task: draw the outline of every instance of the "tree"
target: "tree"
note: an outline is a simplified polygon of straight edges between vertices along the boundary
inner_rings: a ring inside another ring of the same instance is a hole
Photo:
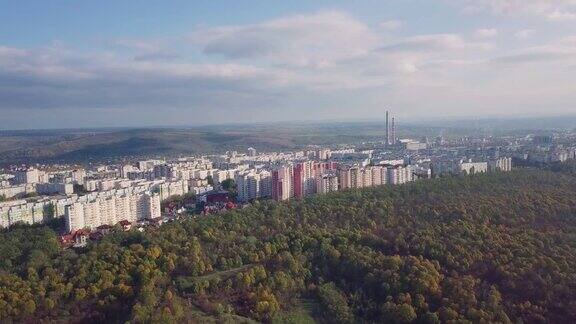
[[[53,203],[48,203],[44,208],[44,214],[47,219],[53,219],[55,214],[55,207]]]
[[[74,184],[73,187],[73,192],[79,195],[85,195],[87,192],[86,187],[85,189],[84,185],[78,184]]]
[[[382,310],[383,315],[386,322],[397,323],[410,323],[414,321],[417,317],[417,315],[414,309],[411,305],[405,303],[401,304],[396,304],[392,302],[388,302],[383,305]]]
[[[234,179],[227,179],[221,182],[221,184],[222,188],[230,193],[230,195],[234,198],[238,197],[237,196],[237,186]]]
[[[520,170],[509,173],[448,177],[395,187],[367,188],[312,197],[299,201],[277,202],[265,201],[214,216],[178,220],[147,231],[115,232],[81,250],[61,249],[55,231],[44,225],[15,225],[0,232],[0,322],[56,322],[70,320],[89,322],[167,322],[274,321],[277,313],[304,313],[303,308],[318,308],[318,320],[326,322],[408,323],[471,322],[543,322],[570,323],[576,320],[576,291],[571,289],[576,281],[576,247],[573,243],[576,228],[576,181],[570,168],[557,171]]]
[[[227,179],[223,181],[222,180],[221,185],[223,189],[229,191],[237,189],[235,188],[237,187],[234,179]]]
[[[347,299],[337,288],[334,283],[327,283],[318,287],[318,295],[324,314],[327,318],[331,318],[340,323],[349,323],[353,321],[353,316],[347,303]]]

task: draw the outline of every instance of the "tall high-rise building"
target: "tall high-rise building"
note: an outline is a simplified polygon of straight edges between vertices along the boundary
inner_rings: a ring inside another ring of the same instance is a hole
[[[338,169],[338,173],[339,189],[342,190],[347,189],[352,187],[351,184],[351,175],[350,168],[346,166],[342,166]]]
[[[299,163],[294,166],[293,173],[294,196],[299,199],[303,197],[304,195],[305,190],[304,185],[304,163]]]
[[[297,198],[302,198],[302,197],[316,193],[317,186],[316,181],[316,177],[322,174],[326,163],[320,163],[313,161],[305,161],[296,164],[293,169],[293,188],[294,193],[293,195]]]
[[[362,172],[360,168],[356,166],[351,168],[350,169],[350,187],[353,188],[362,188],[363,186]]]
[[[291,175],[293,174],[292,170],[292,166],[281,166],[272,171],[272,187],[271,193],[274,200],[280,201],[289,199],[291,196],[292,186]]]
[[[385,144],[387,147],[390,143],[390,137],[389,120],[389,112],[387,109],[386,113],[385,128]]]
[[[391,139],[390,144],[392,145],[396,144],[396,132],[395,121],[395,117],[392,117],[391,135]]]
[[[330,173],[324,174],[317,177],[316,182],[317,180],[317,185],[316,185],[318,194],[319,193],[324,194],[329,192],[338,191],[339,187],[339,178],[334,171]]]
[[[242,202],[247,202],[254,199],[270,196],[270,182],[271,180],[270,173],[266,171],[262,171],[258,172],[254,171],[248,171],[243,173],[237,174],[235,177],[238,193],[238,200]]]

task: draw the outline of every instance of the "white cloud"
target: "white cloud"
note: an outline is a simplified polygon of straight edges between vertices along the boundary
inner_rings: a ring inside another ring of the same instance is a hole
[[[504,67],[517,69],[518,73],[534,73],[537,78],[538,74],[545,75],[554,72],[562,74],[569,73],[570,69],[576,66],[576,37],[565,37],[543,45],[516,49],[503,54],[489,60],[489,65],[493,66],[497,69]]]
[[[0,111],[40,108],[51,109],[115,109],[133,112],[169,109],[191,118],[213,119],[222,122],[242,116],[277,116],[290,107],[306,116],[337,117],[357,116],[360,111],[369,111],[384,102],[415,112],[429,113],[435,104],[444,113],[462,113],[463,106],[485,113],[500,113],[507,104],[547,105],[560,97],[566,100],[576,97],[570,86],[576,82],[576,76],[568,69],[576,64],[576,37],[568,37],[557,40],[550,36],[545,40],[533,38],[524,42],[494,45],[498,30],[492,28],[431,34],[385,33],[380,25],[369,26],[345,13],[329,11],[306,15],[298,15],[245,25],[205,27],[171,41],[143,40],[117,41],[101,51],[86,52],[63,48],[47,48],[23,49],[0,46]],[[528,39],[535,31],[527,29],[516,32],[515,37]]]
[[[469,13],[488,12],[500,15],[517,15],[517,14],[533,16],[555,21],[566,20],[571,20],[576,18],[576,1],[572,0],[451,0],[452,3],[463,8],[464,11]]]
[[[410,62],[404,62],[399,65],[399,70],[404,73],[410,74],[414,73],[418,71],[418,68],[414,63]]]
[[[530,38],[534,35],[535,31],[536,30],[530,29],[524,29],[515,33],[514,36],[519,39],[525,40]]]
[[[391,52],[431,52],[442,51],[465,50],[489,50],[493,48],[492,43],[480,42],[470,42],[464,39],[461,35],[455,34],[430,34],[428,35],[422,35],[412,36],[399,41],[399,42],[383,47],[381,50]]]
[[[382,28],[388,31],[391,31],[396,30],[400,28],[404,25],[404,22],[400,20],[389,20],[387,21],[382,22],[378,25]]]
[[[337,61],[365,54],[377,44],[377,36],[364,24],[341,12],[330,11],[307,15],[299,15],[276,19],[257,24],[240,26],[229,26],[201,29],[194,32],[191,38],[196,43],[202,45],[206,54],[211,55],[219,55],[229,59],[263,59],[276,63],[297,66],[320,67],[332,64]]]
[[[483,29],[479,29],[474,33],[475,37],[480,38],[489,38],[496,37],[498,34],[498,30],[494,28],[487,28]]]
[[[4,46],[0,46],[0,59],[5,59],[19,57],[26,55],[26,51],[24,50],[8,47]]]
[[[137,107],[144,109],[161,106],[184,107],[192,103],[200,107],[206,102],[213,102],[218,97],[231,99],[229,93],[241,92],[237,99],[245,98],[251,93],[261,92],[261,85],[281,84],[286,76],[282,71],[232,63],[214,64],[201,64],[169,62],[135,61],[129,55],[123,56],[96,53],[88,56],[77,53],[63,52],[54,52],[47,49],[41,49],[24,51],[12,48],[1,48],[0,54],[0,110],[11,109],[69,108],[70,109],[120,107],[128,108]],[[13,55],[1,55],[9,52]]]
[[[576,12],[566,11],[556,10],[554,11],[549,13],[547,16],[548,19],[554,21],[560,21],[575,20],[576,18]]]
[[[168,49],[166,45],[162,41],[154,40],[150,41],[129,39],[123,39],[112,42],[112,48],[127,52],[133,55],[133,59],[137,61],[170,61],[178,59],[180,56],[176,51]]]

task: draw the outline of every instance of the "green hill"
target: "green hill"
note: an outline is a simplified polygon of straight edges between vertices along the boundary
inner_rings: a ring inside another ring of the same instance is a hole
[[[382,123],[372,122],[370,123],[278,123],[246,125],[222,125],[218,126],[126,129],[119,128],[105,129],[41,130],[17,131],[0,131],[0,164],[23,162],[36,162],[40,163],[53,162],[99,162],[127,158],[141,158],[157,156],[172,156],[221,153],[231,150],[243,152],[249,147],[253,147],[260,151],[277,151],[301,149],[309,145],[325,146],[330,145],[355,144],[359,145],[368,141],[382,141],[384,137],[384,129]],[[421,137],[425,135],[434,136],[441,130],[436,128],[414,127],[403,127],[398,132],[403,136]],[[448,134],[475,134],[472,130],[463,131],[451,128]]]
[[[243,322],[258,321],[279,323],[318,322],[430,323],[443,322],[545,322],[568,323],[576,319],[576,178],[562,173],[523,170],[509,173],[438,179],[401,186],[347,191],[285,203],[266,202],[221,215],[167,224],[152,232],[114,233],[83,251],[59,250],[52,231],[44,227],[18,227],[0,232],[0,321],[132,322]]]

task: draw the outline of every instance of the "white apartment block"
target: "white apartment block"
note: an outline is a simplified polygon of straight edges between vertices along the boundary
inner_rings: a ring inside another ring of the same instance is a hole
[[[166,164],[164,160],[146,160],[144,161],[139,161],[138,164],[138,169],[141,171],[149,171],[153,170],[156,165]]]
[[[5,198],[12,198],[17,196],[36,192],[36,188],[35,184],[22,184],[18,185],[5,187],[0,188],[0,196],[2,196]]]
[[[350,184],[351,188],[362,188],[363,186],[363,182],[361,169],[357,167],[355,167],[350,169]]]
[[[45,195],[59,194],[68,195],[72,194],[74,191],[74,185],[71,183],[36,183],[36,190],[38,194]]]
[[[488,161],[488,167],[489,171],[493,172],[496,171],[508,172],[512,170],[512,158],[506,157],[496,159]]]
[[[210,170],[203,169],[193,170],[193,175],[194,179],[200,179],[202,180],[207,179],[208,175],[212,175],[211,174]]]
[[[0,173],[0,188],[10,186],[10,181],[8,181],[14,177],[15,176],[8,174],[4,174]]]
[[[460,167],[460,160],[438,160],[432,163],[432,170],[433,176],[438,176],[446,174],[455,174],[459,173]]]
[[[184,168],[174,168],[172,171],[172,179],[185,180],[189,180],[194,178],[194,171],[190,169]]]
[[[90,192],[97,191],[98,189],[98,180],[86,180],[84,186],[86,190],[86,191]]]
[[[143,219],[153,219],[161,216],[160,205],[160,194],[143,193],[141,194],[129,194],[121,196],[115,196],[99,198],[86,202],[78,202],[65,207],[65,215],[66,227],[69,232],[73,232],[85,228],[93,229],[101,225],[114,225],[121,221],[126,220],[132,222]]]
[[[488,170],[488,163],[486,162],[465,162],[460,164],[459,169],[460,173],[471,174],[486,173]]]
[[[45,219],[45,213],[51,201],[29,202],[22,200],[17,200],[15,201],[0,202],[0,228],[6,228],[20,222],[28,224],[34,224],[43,222]]]
[[[97,190],[100,191],[106,191],[114,189],[116,185],[116,180],[114,179],[107,179],[105,180],[101,180],[97,182]]]
[[[272,180],[270,172],[266,171],[254,172],[256,171],[250,171],[242,173],[236,175],[235,180],[237,186],[238,194],[238,200],[242,202],[246,202],[255,199],[269,197],[271,196],[271,190]]]
[[[262,198],[268,198],[272,197],[272,180],[271,173],[267,171],[260,171],[260,193]]]
[[[316,172],[314,169],[314,164],[312,161],[305,163],[304,174],[304,182],[303,180],[304,188],[304,196],[313,194],[317,192],[317,187],[315,179],[317,176],[321,176],[321,174],[316,174]]]
[[[228,179],[234,179],[235,170],[213,170],[212,173],[212,177],[215,184],[219,184]]]
[[[198,187],[203,187],[208,185],[208,181],[205,179],[192,179],[190,180],[189,181],[189,185],[191,188]]]
[[[388,184],[394,185],[398,185],[413,181],[413,177],[411,168],[410,166],[406,167],[398,166],[397,167],[389,168],[387,170],[387,180]]]
[[[72,182],[76,184],[83,185],[86,177],[86,170],[82,169],[71,170],[70,174]]]
[[[14,175],[14,180],[16,184],[33,184],[41,182],[47,182],[45,178],[46,178],[44,172],[37,169],[32,168],[28,168],[30,169],[16,171]]]
[[[123,178],[128,178],[128,174],[131,172],[135,172],[139,171],[139,169],[132,165],[128,164],[126,165],[122,165],[120,168],[120,176]]]
[[[190,190],[190,192],[192,192],[197,195],[199,195],[212,191],[214,188],[211,186],[210,186],[206,185],[208,186],[196,187],[192,187]]]
[[[238,200],[242,202],[246,202],[260,197],[260,178],[259,174],[251,172],[246,174],[239,174],[235,177],[235,181],[237,186],[238,196]]]
[[[350,169],[346,168],[342,168],[338,170],[338,174],[339,188],[342,190],[346,189],[351,188],[351,174]]]
[[[172,196],[181,196],[186,194],[189,192],[188,181],[186,180],[177,180],[179,181],[174,181],[160,182],[151,186],[152,191],[158,192],[160,195],[160,200],[164,200]]]
[[[86,175],[86,171],[83,169],[76,169],[72,170],[61,170],[50,172],[46,172],[45,175],[48,181],[40,181],[40,183],[62,183],[79,184],[83,186]]]
[[[369,187],[385,185],[389,183],[389,169],[381,166],[369,166],[364,168],[356,167],[346,168],[342,168],[338,170],[339,185],[340,189]],[[406,175],[402,174],[405,179]],[[395,179],[399,177],[398,175]]]
[[[339,187],[339,177],[335,174],[326,174],[319,176],[317,179],[317,192],[321,194],[324,194],[330,192],[338,191]]]
[[[379,186],[387,184],[387,168],[380,166],[376,166],[372,167],[372,185],[375,186]]]
[[[153,181],[129,181],[121,179],[116,181],[116,184],[113,189],[104,191],[94,191],[82,196],[74,194],[48,198],[43,198],[34,202],[27,202],[23,200],[11,201],[5,202],[0,205],[0,227],[7,227],[19,221],[31,224],[38,223],[46,220],[45,208],[48,204],[52,204],[55,218],[65,217],[67,206],[77,204],[88,204],[95,201],[102,202],[102,208],[110,209],[104,201],[119,201],[114,209],[123,212],[120,203],[122,197],[129,196],[140,196],[148,192],[154,192],[160,201],[174,195],[182,195],[188,193],[188,186],[187,181],[167,181],[163,180]],[[200,187],[194,192],[201,193],[212,190],[212,187]],[[35,185],[29,184],[28,186],[35,188]],[[153,218],[160,215],[153,214]]]
[[[366,168],[362,170],[362,187],[370,187],[373,185],[372,178],[372,169],[370,168]]]
[[[287,167],[288,169],[288,178],[286,178],[282,181],[284,182],[288,182],[288,190],[289,190],[287,199],[293,198],[294,196],[294,169],[292,164],[291,164]],[[314,184],[315,186],[315,181]]]

